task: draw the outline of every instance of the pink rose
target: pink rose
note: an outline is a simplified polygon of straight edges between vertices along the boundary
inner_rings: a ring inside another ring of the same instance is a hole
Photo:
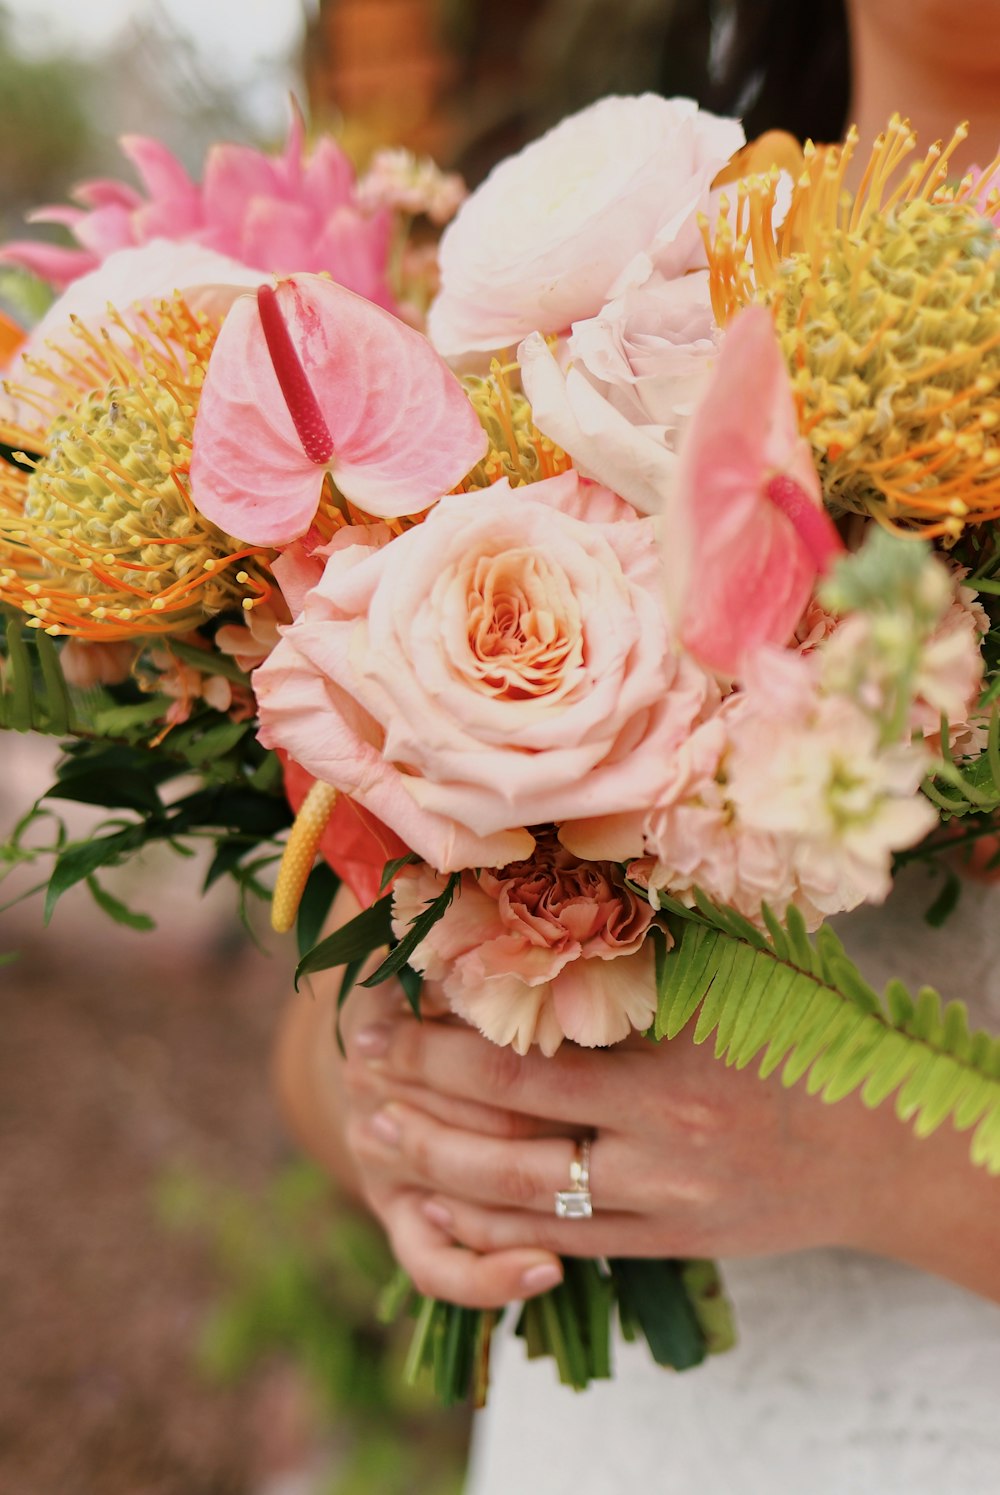
[[[638,97],[607,97],[570,117],[516,155],[500,163],[465,203],[443,236],[440,249],[441,291],[430,311],[428,329],[436,348],[447,357],[514,346],[531,332],[564,332],[576,320],[593,316],[628,282],[646,278],[654,268],[671,277],[705,262],[697,217],[707,207],[712,178],[745,140],[740,123],[700,111],[690,99],[664,99],[648,94]]]
[[[654,911],[625,887],[620,871],[611,863],[580,861],[560,846],[553,832],[541,835],[531,857],[496,871],[464,872],[453,903],[411,955],[411,964],[440,986],[452,1009],[497,1044],[510,1044],[523,1055],[534,1042],[550,1056],[566,1037],[589,1048],[619,1042],[633,1029],[648,1028],[656,1009],[653,949],[646,941]],[[400,937],[428,902],[441,893],[445,880],[424,866],[404,869],[395,886],[393,928]]]
[[[675,652],[667,626],[653,527],[611,494],[583,483],[571,472],[513,491],[505,481],[477,493],[445,496],[424,521],[383,546],[353,544],[329,556],[322,579],[305,598],[301,614],[254,678],[265,744],[285,749],[310,772],[358,800],[438,870],[504,865],[532,854],[531,826],[629,813],[652,803],[669,772],[669,761],[713,689],[702,672]]]
[[[695,272],[670,281],[656,274],[640,287],[631,286],[592,318],[576,322],[557,358],[544,337],[534,332],[517,350],[524,384],[536,425],[570,455],[575,466],[584,474],[611,486],[642,512],[659,514],[675,480],[676,448],[684,426],[704,390],[722,336],[712,313],[707,272]]]

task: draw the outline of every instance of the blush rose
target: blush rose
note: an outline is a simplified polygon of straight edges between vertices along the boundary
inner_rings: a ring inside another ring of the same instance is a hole
[[[687,735],[714,688],[700,669],[676,653],[667,626],[653,526],[612,495],[569,473],[514,491],[505,480],[486,490],[443,498],[424,522],[383,546],[351,544],[329,556],[322,578],[305,598],[301,613],[254,679],[264,744],[284,749],[311,773],[358,800],[439,871],[506,865],[532,854],[531,826],[619,816],[650,804],[669,773],[670,755]]]

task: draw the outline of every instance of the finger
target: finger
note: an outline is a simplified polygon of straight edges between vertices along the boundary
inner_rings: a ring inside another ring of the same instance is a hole
[[[356,1103],[370,1113],[391,1100],[400,1100],[454,1127],[500,1137],[515,1138],[573,1136],[577,1132],[568,1123],[533,1117],[504,1107],[485,1104],[481,1101],[442,1093],[415,1082],[402,1079],[382,1065],[364,1062],[373,1053],[384,1053],[388,1044],[390,1025],[382,1022],[351,1034],[347,1041],[347,1061],[345,1080]]]
[[[493,1044],[468,1028],[435,1023],[424,1024],[404,1015],[391,1023],[369,1060],[404,1081],[414,1082],[436,1091],[582,1127],[615,1127],[627,1118],[639,1070],[658,1050],[650,1043],[643,1049],[584,1050],[566,1044],[551,1058],[534,1052],[522,1057],[509,1048]],[[368,1041],[357,1035],[363,1047]]]
[[[570,1168],[577,1156],[577,1143],[564,1137],[511,1140],[458,1130],[408,1106],[393,1102],[374,1115],[368,1124],[373,1154],[399,1158],[399,1176],[413,1183],[487,1205],[552,1213],[555,1193],[572,1188]],[[623,1145],[611,1136],[599,1138],[591,1153],[591,1186],[608,1208],[631,1209],[642,1203],[650,1193],[650,1178],[640,1179],[629,1165]]]
[[[481,1253],[503,1252],[518,1246],[539,1248],[564,1257],[616,1257],[694,1254],[689,1243],[694,1238],[679,1219],[668,1253],[663,1250],[663,1220],[654,1221],[629,1213],[599,1210],[589,1219],[568,1220],[527,1211],[490,1209],[452,1196],[436,1194],[422,1201],[421,1210],[430,1223],[464,1246]]]
[[[387,1228],[396,1259],[407,1272],[420,1293],[467,1307],[500,1308],[509,1303],[545,1292],[562,1280],[562,1267],[550,1252],[519,1246],[483,1256],[455,1243],[453,1239],[425,1216],[420,1207],[421,1195],[399,1192],[379,1211]]]

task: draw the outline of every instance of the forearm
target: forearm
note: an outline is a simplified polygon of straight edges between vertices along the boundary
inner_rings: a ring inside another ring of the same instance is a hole
[[[299,1144],[354,1195],[360,1192],[355,1170],[345,1144],[346,1100],[340,1072],[342,1064],[335,1039],[336,987],[330,980],[319,979],[312,990],[300,992],[289,1003],[283,1016],[274,1056],[275,1089],[285,1122]]]
[[[970,1133],[959,1134],[947,1125],[927,1139],[917,1139],[904,1130],[898,1146],[882,1161],[883,1178],[865,1222],[860,1222],[855,1244],[956,1283],[989,1300],[1000,1303],[1000,1181],[969,1162]]]

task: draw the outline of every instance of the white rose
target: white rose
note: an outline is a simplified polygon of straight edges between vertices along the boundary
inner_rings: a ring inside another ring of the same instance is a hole
[[[440,242],[441,291],[430,310],[429,338],[445,357],[512,347],[531,332],[562,333],[574,322],[595,315],[627,283],[647,278],[653,269],[674,277],[704,262],[697,215],[706,208],[712,179],[744,140],[741,124],[699,110],[692,100],[642,97],[608,97],[572,116],[496,168],[464,204]]]

